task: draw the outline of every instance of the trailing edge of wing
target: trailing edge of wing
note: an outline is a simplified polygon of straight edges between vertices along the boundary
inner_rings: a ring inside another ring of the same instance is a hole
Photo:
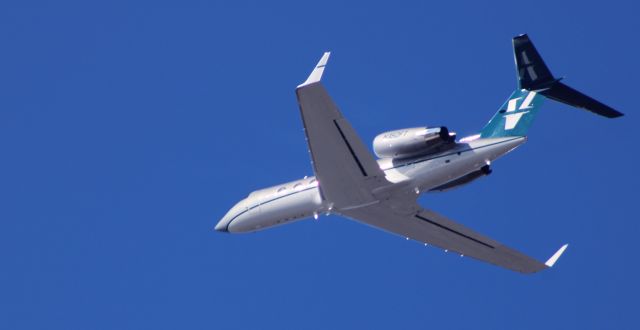
[[[553,267],[553,266],[561,256],[564,252],[568,246],[568,244],[565,244],[545,262],[545,265],[548,267]]]
[[[330,52],[325,52],[314,69],[305,82],[298,86],[298,88],[312,84],[320,81],[324,71],[324,69],[328,61],[330,54]]]
[[[413,202],[393,198],[380,203],[351,210],[343,210],[337,212],[350,218],[377,228],[408,238],[431,245],[485,262],[522,273],[534,273],[552,267],[565,250],[567,245],[560,248],[550,259],[543,263],[520,252],[498,242],[439,214],[421,207]]]

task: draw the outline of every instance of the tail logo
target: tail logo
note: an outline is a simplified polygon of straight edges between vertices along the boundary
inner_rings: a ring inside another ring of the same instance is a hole
[[[505,130],[510,130],[516,127],[519,121],[524,114],[528,113],[532,106],[531,104],[535,98],[536,92],[530,91],[521,103],[518,105],[522,97],[513,98],[508,101],[507,105],[506,114],[504,115],[505,121]]]
[[[534,64],[530,60],[526,52],[522,50],[521,54],[523,62],[523,68],[520,70],[524,70],[526,67],[527,73],[528,73],[531,80],[533,82],[537,80],[538,76],[535,71]],[[521,72],[521,76],[525,76],[522,74]]]

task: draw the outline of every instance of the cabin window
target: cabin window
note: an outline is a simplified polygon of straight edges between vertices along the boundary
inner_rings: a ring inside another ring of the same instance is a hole
[[[451,161],[448,159],[444,161],[446,162],[444,163],[449,163]]]

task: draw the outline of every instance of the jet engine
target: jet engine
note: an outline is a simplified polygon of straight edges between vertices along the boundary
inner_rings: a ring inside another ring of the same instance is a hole
[[[455,133],[450,133],[446,127],[426,128],[428,127],[418,127],[385,132],[375,137],[373,144],[374,151],[377,156],[381,158],[405,158],[438,152],[455,145]]]

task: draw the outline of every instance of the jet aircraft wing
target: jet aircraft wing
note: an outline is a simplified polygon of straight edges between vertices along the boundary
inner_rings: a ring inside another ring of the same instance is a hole
[[[329,56],[328,51],[323,56],[305,82],[297,87],[296,92],[314,170],[323,198],[332,205],[332,211],[365,224],[466,256],[524,273],[536,272],[552,266],[568,246],[563,246],[545,263],[540,262],[487,237],[473,231],[443,216],[419,206],[415,195],[395,189],[386,189],[391,185],[370,152],[366,148],[350,124],[343,116],[320,81]]]
[[[339,212],[340,214],[362,223],[424,243],[433,245],[455,253],[473,258],[512,270],[524,273],[533,273],[551,267],[565,250],[568,245],[562,246],[547,262],[543,263],[476,232],[433,211],[421,207],[415,202],[410,202],[410,196],[403,200],[393,198],[374,205]]]
[[[297,87],[296,92],[307,141],[312,160],[313,169],[318,180],[321,192],[324,198],[332,203],[335,209],[350,208],[377,202],[375,197],[371,193],[373,189],[389,184],[378,164],[356,133],[350,124],[343,116],[320,81],[330,53],[326,51],[306,81]]]

